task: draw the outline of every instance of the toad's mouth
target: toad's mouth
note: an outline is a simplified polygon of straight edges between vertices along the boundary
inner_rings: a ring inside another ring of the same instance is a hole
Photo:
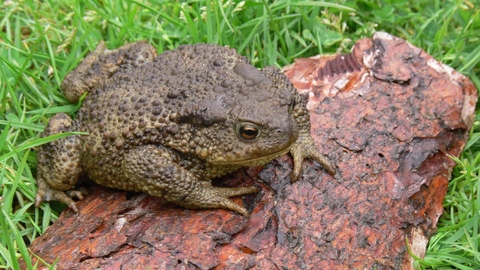
[[[217,165],[238,165],[247,167],[251,167],[260,166],[265,164],[280,156],[287,154],[290,150],[290,145],[282,149],[273,153],[266,155],[259,155],[253,158],[248,158],[240,159],[231,153],[226,153],[224,157],[221,157],[215,160],[212,160],[211,163]]]

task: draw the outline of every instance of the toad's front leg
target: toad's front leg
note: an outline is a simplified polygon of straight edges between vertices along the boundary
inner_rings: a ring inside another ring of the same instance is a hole
[[[127,153],[122,163],[122,169],[129,182],[133,182],[140,186],[139,188],[153,196],[162,197],[169,201],[187,208],[207,209],[208,208],[219,208],[230,209],[248,218],[249,214],[245,208],[235,203],[229,199],[231,197],[255,193],[259,191],[256,187],[249,187],[225,188],[211,186],[210,181],[205,181],[194,174],[192,171],[188,170],[175,162],[175,153],[171,150],[160,146],[146,145],[134,148]]]

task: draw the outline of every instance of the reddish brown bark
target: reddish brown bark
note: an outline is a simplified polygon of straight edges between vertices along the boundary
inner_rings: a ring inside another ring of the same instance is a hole
[[[84,200],[78,203],[79,215],[67,209],[47,231],[32,244],[31,251],[50,263],[59,258],[57,269],[121,269],[182,269],[340,269],[365,268],[388,269],[411,268],[411,258],[406,249],[406,236],[417,255],[421,256],[442,212],[442,203],[454,163],[447,155],[458,156],[463,148],[473,121],[477,91],[467,78],[438,62],[421,50],[402,40],[383,33],[378,33],[371,39],[357,41],[351,55],[339,55],[299,59],[284,71],[301,92],[308,94],[313,134],[318,146],[337,167],[337,175],[333,178],[317,164],[306,160],[303,176],[297,183],[289,184],[292,162],[289,156],[282,157],[261,168],[244,169],[215,182],[219,185],[233,186],[256,183],[262,193],[235,199],[253,211],[249,220],[227,210],[188,210],[139,193],[130,193],[96,186]]]

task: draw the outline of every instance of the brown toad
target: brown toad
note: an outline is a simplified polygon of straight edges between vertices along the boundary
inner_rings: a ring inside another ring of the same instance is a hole
[[[325,157],[320,154],[314,144],[310,134],[309,114],[303,101],[287,78],[276,68],[268,67],[260,71],[254,67],[234,50],[226,47],[204,44],[183,46],[158,56],[154,48],[144,42],[137,42],[109,52],[102,43],[76,69],[65,77],[62,88],[69,102],[77,102],[85,92],[89,92],[74,121],[64,114],[57,114],[49,122],[43,136],[69,131],[83,131],[89,134],[85,136],[76,135],[54,141],[40,148],[38,154],[37,192],[35,206],[39,206],[43,200],[59,200],[77,212],[74,202],[69,196],[83,197],[79,191],[70,191],[68,197],[64,192],[73,189],[80,175],[85,174],[96,183],[109,187],[135,191],[142,191],[188,208],[225,208],[249,216],[245,208],[231,201],[229,197],[258,192],[256,187],[223,188],[211,186],[211,179],[230,173],[243,166],[258,166],[290,151],[294,160],[292,182],[299,178],[303,158],[311,158],[319,162],[333,175],[334,170]]]

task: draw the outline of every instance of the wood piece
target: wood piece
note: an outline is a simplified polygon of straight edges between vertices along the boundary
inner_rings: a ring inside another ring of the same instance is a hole
[[[284,71],[299,91],[308,95],[308,107],[311,111],[312,133],[319,147],[337,167],[338,173],[333,178],[318,164],[306,160],[302,179],[290,185],[291,156],[283,156],[261,168],[244,169],[215,182],[222,186],[236,186],[242,184],[254,184],[263,190],[260,194],[235,199],[237,203],[243,203],[252,213],[249,221],[228,210],[187,210],[141,193],[126,192],[95,186],[84,200],[78,203],[79,215],[65,209],[58,221],[31,245],[31,251],[51,264],[58,257],[57,269],[147,269],[341,269],[366,268],[387,269],[412,268],[412,260],[406,249],[406,237],[416,255],[422,256],[429,238],[435,230],[437,221],[442,212],[442,203],[454,163],[447,155],[458,156],[463,148],[473,121],[477,94],[474,86],[467,78],[401,39],[379,32],[373,38],[358,41],[349,55],[321,56],[297,60]]]

